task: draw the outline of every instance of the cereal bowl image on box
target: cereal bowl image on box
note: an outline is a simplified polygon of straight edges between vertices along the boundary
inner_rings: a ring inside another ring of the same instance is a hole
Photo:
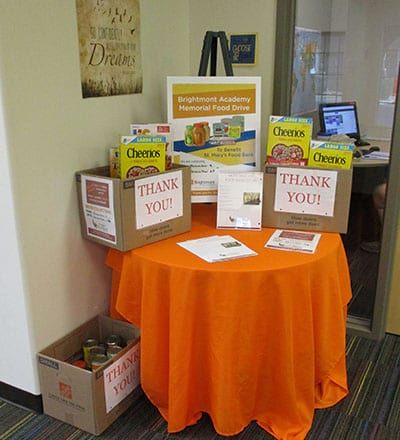
[[[308,163],[309,152],[312,130],[312,118],[307,118],[270,116],[268,132],[267,155],[266,164],[282,164],[280,165],[290,164],[304,166]]]

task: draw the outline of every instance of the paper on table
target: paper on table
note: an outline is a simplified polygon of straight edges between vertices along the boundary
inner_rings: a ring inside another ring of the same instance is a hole
[[[363,156],[363,159],[372,160],[389,160],[390,157],[390,153],[389,152],[379,151],[374,151]]]
[[[269,239],[265,245],[265,247],[279,249],[289,251],[295,251],[309,253],[314,253],[315,251],[321,236],[321,234],[308,232],[289,230],[276,230]]]
[[[176,243],[180,246],[206,261],[211,263],[221,261],[257,255],[258,254],[245,245],[229,235],[220,236],[212,236]]]

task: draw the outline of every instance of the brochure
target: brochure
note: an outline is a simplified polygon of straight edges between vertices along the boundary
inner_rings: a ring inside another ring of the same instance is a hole
[[[220,171],[218,178],[217,217],[217,228],[251,229],[260,230],[262,221],[263,172],[239,172],[233,173]]]
[[[289,230],[276,230],[269,239],[264,247],[278,249],[289,251],[294,251],[308,253],[315,253],[321,234],[318,233]]]
[[[258,255],[257,253],[229,235],[220,236],[216,235],[197,239],[177,243],[177,244],[206,261],[211,263],[220,261],[224,261],[239,258]]]

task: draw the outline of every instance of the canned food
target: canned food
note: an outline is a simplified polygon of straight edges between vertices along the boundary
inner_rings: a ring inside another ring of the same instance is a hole
[[[94,346],[89,349],[89,358],[87,364],[90,369],[93,357],[100,354],[100,355],[104,355],[106,354],[106,350],[105,347],[98,345]]]
[[[109,360],[108,359],[107,355],[103,354],[96,354],[91,357],[91,367],[92,371],[93,371],[99,368],[105,363]]]
[[[84,342],[82,346],[84,360],[89,367],[90,364],[90,349],[93,347],[98,345],[98,341],[97,340],[93,338],[90,338],[85,341]]]
[[[74,361],[73,360],[72,365],[73,365],[80,368],[85,369],[86,367],[86,363],[85,361],[81,359],[80,361],[79,359]]]
[[[108,347],[107,350],[107,357],[110,359],[119,353],[122,349],[122,347],[115,345],[114,346]]]
[[[122,338],[118,335],[113,334],[109,336],[108,336],[105,341],[105,346],[106,344],[107,349],[112,346],[122,346]]]

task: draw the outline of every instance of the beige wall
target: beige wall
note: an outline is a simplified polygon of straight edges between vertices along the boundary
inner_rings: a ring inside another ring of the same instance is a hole
[[[8,291],[1,292],[3,305],[13,315],[0,321],[0,332],[12,349],[3,350],[0,356],[7,355],[7,363],[3,358],[0,364],[0,380],[35,394],[40,393],[35,374],[36,367],[35,352],[98,313],[107,310],[110,284],[110,270],[104,266],[105,248],[81,239],[73,172],[80,169],[106,164],[106,149],[117,142],[120,134],[128,134],[129,122],[157,121],[166,119],[166,76],[187,74],[189,65],[188,6],[186,0],[142,1],[142,41],[144,88],[140,95],[82,99],[80,87],[79,54],[74,0],[37,0],[33,2],[21,0],[0,0],[0,77],[3,93],[4,128],[7,132],[0,145],[10,162],[10,176],[7,188],[0,185],[0,196],[6,191],[11,192],[15,209],[15,219],[10,214],[8,225],[15,225],[17,238],[11,249],[19,245],[19,259],[16,255],[10,272],[4,269],[11,253],[0,252],[0,286]],[[3,160],[0,171],[7,166]],[[19,347],[13,341],[23,341]],[[180,24],[172,29],[173,22]]]
[[[297,0],[296,5],[296,26],[308,29],[323,31],[329,31],[331,28],[331,20],[332,0]]]
[[[275,32],[276,0],[253,0],[249,3],[241,0],[191,0],[189,16],[190,34],[190,71],[192,75],[197,75],[200,61],[204,37],[207,31],[224,31],[227,35],[235,33],[258,33],[258,63],[254,66],[233,68],[235,76],[261,76],[261,160],[263,164],[266,147],[266,128],[267,120],[272,111],[272,101],[274,58]],[[220,51],[217,56],[218,64],[217,75],[225,75]]]
[[[12,350],[2,350],[0,356],[0,381],[36,394],[40,393],[36,372],[36,352],[97,313],[107,310],[110,285],[110,270],[103,265],[107,249],[81,239],[73,172],[81,169],[105,164],[107,148],[118,142],[119,135],[126,133],[130,122],[147,122],[166,120],[166,76],[196,74],[205,30],[224,30],[228,32],[259,32],[259,62],[255,68],[235,69],[235,75],[262,75],[262,101],[264,122],[271,110],[274,55],[275,15],[276,0],[253,0],[250,6],[240,1],[182,0],[141,0],[142,50],[144,89],[140,95],[82,99],[81,94],[75,7],[75,0],[56,1],[52,0],[0,0],[0,197],[2,246],[0,250],[0,285],[2,301],[0,312],[0,334],[12,342]]]
[[[395,251],[393,262],[393,269],[392,278],[390,284],[390,294],[388,304],[387,322],[386,329],[387,332],[396,334],[400,336],[400,269],[399,271],[400,263],[400,234],[398,233],[397,235]],[[399,223],[397,230],[400,231],[400,225]]]

